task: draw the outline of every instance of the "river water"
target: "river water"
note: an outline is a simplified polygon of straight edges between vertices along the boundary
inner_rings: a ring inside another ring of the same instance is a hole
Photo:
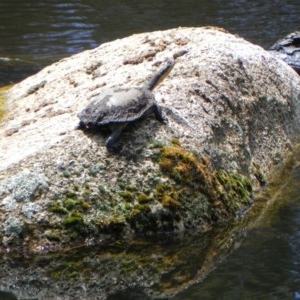
[[[294,30],[298,21],[300,6],[299,2],[288,0],[259,1],[231,0],[226,1],[218,0],[188,0],[184,1],[160,0],[143,1],[137,0],[113,0],[107,1],[75,0],[70,1],[54,0],[49,1],[21,0],[0,0],[0,85],[18,81],[41,68],[61,58],[84,50],[93,48],[104,42],[129,35],[134,33],[172,28],[180,26],[219,26],[239,35],[254,43],[267,47],[280,37]]]
[[[126,36],[134,33],[172,28],[180,26],[219,26],[265,48],[271,45],[279,38],[297,29],[300,12],[300,0],[247,1],[243,0],[189,0],[185,1],[159,0],[144,1],[138,0],[114,0],[108,1],[74,0],[65,2],[61,0],[42,1],[0,0],[0,86],[17,82],[36,72],[45,66],[62,58],[84,50],[96,47],[102,43]],[[291,181],[279,200],[284,203],[256,228],[249,232],[242,245],[202,281],[191,286],[176,296],[176,299],[300,299],[300,184],[300,173],[295,170]]]
[[[296,167],[291,172],[291,178],[283,188],[275,203],[270,210],[255,227],[247,232],[247,236],[243,241],[240,247],[235,251],[222,263],[201,282],[195,284],[177,295],[173,300],[220,299],[224,300],[257,299],[277,299],[275,300],[286,299],[300,300],[300,187],[299,183],[300,177],[300,168]]]

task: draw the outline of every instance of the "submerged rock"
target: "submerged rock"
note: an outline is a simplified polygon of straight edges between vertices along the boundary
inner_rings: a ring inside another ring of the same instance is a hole
[[[221,30],[212,28],[180,28],[169,30],[135,35],[108,43],[57,62],[13,87],[7,95],[7,110],[0,129],[0,175],[1,185],[6,187],[26,170],[38,178],[42,178],[39,185],[33,185],[34,199],[27,203],[8,201],[7,197],[15,198],[17,187],[9,192],[4,187],[1,195],[0,220],[3,225],[8,215],[17,222],[8,222],[7,227],[0,232],[0,239],[6,246],[19,245],[33,251],[41,251],[81,242],[91,245],[114,239],[130,238],[137,235],[150,236],[161,233],[182,232],[188,229],[205,231],[218,224],[226,223],[245,213],[253,203],[253,193],[270,180],[274,168],[282,162],[290,152],[299,134],[300,122],[300,79],[287,65],[259,47]],[[128,127],[123,134],[124,147],[119,154],[108,153],[105,147],[106,134],[96,132],[85,133],[74,129],[79,120],[77,115],[102,89],[119,86],[142,86],[147,80],[167,59],[183,51],[188,53],[176,58],[176,63],[171,73],[155,90],[156,101],[162,107],[169,120],[165,126],[150,118]]]

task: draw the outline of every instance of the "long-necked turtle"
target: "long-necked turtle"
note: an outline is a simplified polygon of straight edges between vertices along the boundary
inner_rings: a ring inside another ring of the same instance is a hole
[[[291,33],[279,40],[272,46],[268,49],[271,54],[280,59],[284,61],[288,64],[299,74],[300,74],[300,31],[296,31],[296,32]]]
[[[169,74],[175,63],[175,61],[170,59],[165,66],[164,66],[156,73],[152,77],[143,87],[116,87],[103,90],[91,103],[78,114],[80,121],[77,127],[79,129],[98,129],[109,128],[112,133],[108,138],[106,142],[107,149],[116,152],[120,151],[123,145],[118,141],[124,127],[130,123],[138,120],[147,114],[152,111],[158,121],[165,123],[166,119],[163,115],[160,106],[156,103],[154,95],[151,91]]]

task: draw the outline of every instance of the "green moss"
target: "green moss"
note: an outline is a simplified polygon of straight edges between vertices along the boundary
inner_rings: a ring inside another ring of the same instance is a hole
[[[215,198],[214,192],[212,184],[213,178],[213,174],[210,168],[205,159],[200,160],[192,153],[187,151],[183,148],[179,146],[171,147],[166,147],[161,150],[161,158],[159,164],[161,170],[166,173],[179,184],[183,186],[189,185],[188,186],[193,189],[197,189],[204,193],[209,195],[210,198]]]
[[[90,223],[87,224],[84,219],[83,214],[78,211],[73,211],[69,216],[64,219],[62,223],[64,227],[68,230],[68,236],[70,240],[75,239],[83,237],[88,233],[91,228],[90,227]]]
[[[142,205],[138,204],[140,205],[135,205],[128,216],[127,215],[127,220],[136,231],[137,232],[141,232],[146,233],[144,232],[150,228],[151,228],[151,222],[148,215],[149,214],[151,210],[149,206],[150,205]],[[152,228],[153,229],[155,230],[155,228]]]
[[[82,199],[78,199],[76,194],[72,192],[67,192],[66,195],[67,197],[64,199],[56,200],[55,199],[53,204],[50,208],[51,213],[62,214],[68,214],[73,212],[74,211],[80,211],[82,212],[88,210],[90,207],[90,205],[86,200]]]
[[[158,184],[157,183],[155,190],[155,194],[159,197],[164,195],[166,188],[169,189],[169,187],[165,184],[160,184],[162,183]]]
[[[100,184],[98,191],[95,191],[87,185],[79,186],[65,193],[63,199],[55,200],[50,211],[61,215],[60,230],[63,230],[69,240],[83,238],[90,234],[98,235],[104,233],[122,235],[129,225],[138,234],[152,235],[158,232],[178,230],[182,226],[193,228],[205,228],[217,221],[228,221],[251,205],[252,188],[250,180],[239,174],[230,173],[223,170],[214,170],[211,166],[209,159],[187,150],[181,146],[178,140],[173,140],[172,145],[154,150],[158,153],[157,160],[159,169],[156,175],[157,180],[150,179],[141,186],[132,185],[124,180],[118,185],[111,188]],[[96,219],[92,219],[87,210],[92,208],[100,212]],[[55,241],[55,236],[48,239]]]
[[[60,214],[68,214],[68,210],[64,207],[57,203],[55,203],[50,207],[50,211],[53,213]]]
[[[172,145],[155,150],[158,154],[159,175],[157,175],[158,180],[150,180],[141,186],[130,185],[125,181],[110,189],[105,186],[99,186],[99,190],[95,191],[87,185],[79,186],[65,193],[64,198],[55,201],[51,208],[52,212],[62,215],[60,224],[61,228],[67,235],[70,240],[85,237],[90,234],[111,233],[118,235],[123,233],[130,226],[136,233],[141,234],[151,235],[159,231],[169,231],[176,230],[182,226],[193,228],[208,226],[217,221],[227,221],[249,207],[251,203],[252,188],[250,180],[239,174],[230,173],[223,170],[214,170],[211,166],[209,159],[187,150],[181,146],[178,140],[173,140]],[[91,207],[100,212],[96,219],[92,219],[86,212]],[[55,241],[55,236],[48,239]]]
[[[172,145],[175,146],[181,146],[179,139],[175,138],[174,137],[171,141]]]
[[[175,198],[174,198],[169,195],[164,195],[162,198],[161,202],[163,207],[168,208],[172,210],[173,209],[181,209],[183,207],[181,203]]]
[[[118,234],[122,233],[125,226],[125,222],[124,218],[118,215],[113,215],[106,218],[97,219],[93,220],[93,223],[97,228],[99,230],[103,233],[109,233]]]
[[[162,141],[157,140],[153,139],[154,140],[151,140],[148,146],[148,148],[152,149],[157,148],[161,148],[165,146],[165,143]]]
[[[69,210],[70,210],[77,206],[78,202],[79,201],[71,198],[67,198],[64,202],[64,206]]]
[[[79,201],[78,205],[84,210],[86,210],[90,208],[91,207],[89,203],[83,200],[82,200],[80,201]]]
[[[150,212],[151,210],[149,206],[150,205],[142,205],[138,204],[140,205],[135,205],[132,211],[132,215],[137,216],[140,214],[144,214]]]
[[[243,208],[248,207],[252,202],[252,186],[250,180],[238,174],[234,173],[229,173],[223,170],[219,170],[217,174],[217,179],[219,183],[220,183],[218,187],[219,191],[222,201],[227,208],[227,210],[233,213],[240,211],[238,210],[243,210]]]
[[[66,198],[77,198],[77,192],[74,190],[75,191],[69,190],[64,193],[64,194]]]
[[[148,203],[152,201],[153,201],[153,199],[147,195],[143,193],[141,193],[137,195],[137,199],[140,204],[143,204]]]
[[[132,202],[134,198],[133,193],[130,191],[125,190],[125,191],[120,192],[120,196],[127,202]]]
[[[261,186],[265,186],[267,183],[267,181],[262,171],[261,170],[259,165],[255,163],[253,163],[252,166],[253,173],[257,180],[259,182]]]
[[[173,186],[170,184],[158,184],[155,189],[154,192],[155,199],[161,202],[162,206],[166,208],[172,208],[172,209],[176,208],[178,209],[183,207],[179,200],[181,195],[182,195],[183,190]]]
[[[195,202],[200,201],[196,209],[191,210],[191,214],[195,213],[194,219],[202,215],[212,220],[225,218],[231,215],[233,216],[251,205],[252,187],[250,180],[241,175],[220,170],[219,171],[212,169],[208,158],[204,157],[199,157],[180,146],[179,142],[174,141],[172,146],[165,147],[160,150],[159,166],[161,171],[176,183],[160,184],[156,185],[155,194],[156,198],[161,202],[164,207],[179,211],[183,208],[193,207]],[[202,194],[208,201],[209,205],[200,205],[204,200],[198,196]],[[198,211],[201,206],[203,211]]]
[[[50,232],[46,234],[46,238],[50,241],[59,242],[61,241],[61,237],[58,233],[52,232]]]
[[[127,186],[126,184],[125,189],[130,192],[134,192],[138,191],[138,187],[134,185],[130,184],[128,185]]]
[[[80,210],[86,210],[90,208],[90,204],[86,201],[81,199],[82,200],[79,200],[71,198],[66,198],[63,203],[63,206],[69,211],[71,211],[75,209]]]
[[[86,184],[86,186],[85,184],[81,192],[82,196],[88,198],[91,194],[91,190],[89,186],[89,185]]]
[[[64,225],[67,227],[77,227],[83,225],[84,223],[83,217],[81,213],[77,212],[73,212],[72,214],[64,219],[63,224]]]

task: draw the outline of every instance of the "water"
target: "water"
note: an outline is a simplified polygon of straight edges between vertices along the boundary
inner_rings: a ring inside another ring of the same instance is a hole
[[[219,26],[265,48],[271,45],[279,38],[297,29],[300,12],[300,0],[247,1],[243,0],[189,0],[185,1],[161,0],[142,1],[138,0],[118,0],[104,1],[78,0],[68,1],[0,0],[0,86],[19,81],[49,64],[62,58],[78,52],[96,47],[102,43],[140,32],[160,30],[182,26]],[[193,285],[178,295],[173,299],[300,299],[300,196],[299,177],[296,171],[292,182],[282,196],[285,204],[268,218],[268,222],[262,222],[260,226],[249,233],[243,244],[203,281]],[[6,297],[1,292],[0,299]]]
[[[284,299],[300,299],[300,205],[299,186],[297,191],[294,195],[292,202],[285,205],[279,210],[269,224],[265,224],[250,232],[242,245],[202,282],[196,284],[176,296],[173,300],[220,299],[224,300],[271,299],[277,300]]]
[[[256,1],[234,0],[229,1],[215,0],[189,0],[185,1],[159,0],[144,1],[134,0],[116,0],[106,1],[76,0],[65,2],[60,0],[44,1],[26,0],[1,0],[0,8],[0,86],[18,81],[37,71],[41,68],[61,58],[84,50],[93,48],[104,42],[109,41],[135,33],[148,31],[159,30],[181,26],[220,26],[247,39],[264,47],[269,46],[280,37],[296,29],[300,8],[300,3],[296,1],[276,0],[271,2],[265,1]]]

